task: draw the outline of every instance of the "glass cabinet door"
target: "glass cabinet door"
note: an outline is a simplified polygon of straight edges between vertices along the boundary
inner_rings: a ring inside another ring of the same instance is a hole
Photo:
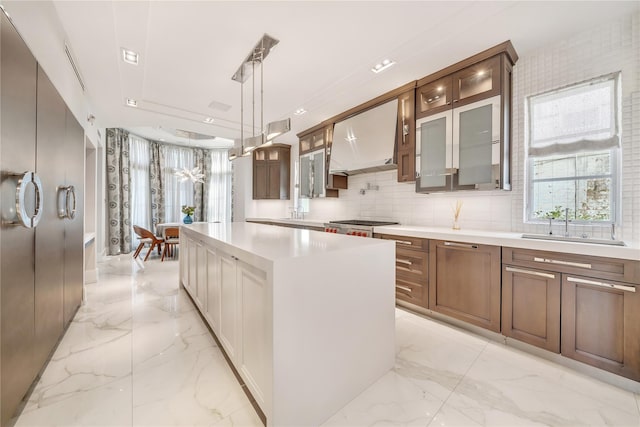
[[[325,197],[325,159],[324,150],[320,150],[314,153],[313,160],[313,197]]]
[[[311,189],[311,181],[312,183],[311,174],[312,169],[311,166],[311,157],[307,155],[300,156],[300,198],[312,198]]]
[[[454,189],[488,189],[495,188],[499,184],[500,162],[500,96],[491,98],[461,107],[453,110],[453,167],[457,172],[457,176],[453,183]]]
[[[305,198],[325,197],[325,150],[318,150],[300,156],[300,197]]]
[[[451,75],[447,77],[421,86],[417,89],[416,104],[416,117],[418,118],[444,111],[452,108],[452,80]]]
[[[501,62],[499,57],[494,57],[470,66],[458,72],[453,75],[453,108],[471,103],[500,94]]]
[[[416,179],[416,192],[444,191],[452,188],[452,134],[452,110],[429,116],[416,122],[416,169],[419,173]]]

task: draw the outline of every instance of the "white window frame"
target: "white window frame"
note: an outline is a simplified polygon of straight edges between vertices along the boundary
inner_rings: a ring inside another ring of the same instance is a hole
[[[534,224],[545,223],[549,220],[535,216],[533,187],[535,182],[571,181],[571,178],[554,178],[535,180],[533,176],[533,163],[535,159],[562,156],[562,152],[554,153],[549,151],[554,148],[543,148],[542,150],[545,154],[531,156],[532,130],[532,101],[540,97],[559,96],[579,87],[609,81],[613,82],[614,124],[614,137],[602,140],[602,149],[597,149],[599,141],[588,143],[593,144],[593,148],[586,152],[595,153],[599,152],[610,151],[610,175],[576,176],[574,181],[596,178],[611,177],[611,217],[607,220],[589,220],[571,219],[572,223],[577,224],[607,225],[620,222],[621,184],[620,166],[621,162],[621,102],[621,72],[616,72],[534,95],[525,98],[525,163],[526,167],[525,176],[525,197],[524,222]],[[617,146],[611,147],[613,140],[617,141]],[[551,147],[554,141],[549,141]]]

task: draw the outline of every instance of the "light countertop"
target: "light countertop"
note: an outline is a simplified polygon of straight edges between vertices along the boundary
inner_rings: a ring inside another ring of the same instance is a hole
[[[531,239],[523,238],[521,233],[461,229],[463,230],[453,230],[449,228],[412,225],[391,225],[374,227],[375,233],[443,240],[450,240],[469,243],[473,243],[556,252],[563,252],[576,254],[635,260],[640,260],[640,246],[617,246],[589,243]],[[267,221],[275,224],[313,226],[322,227],[330,220],[310,219],[262,218],[251,218],[246,221]]]
[[[432,239],[444,240],[509,247],[586,255],[635,260],[640,260],[640,247],[634,246],[615,246],[600,244],[531,239],[523,238],[521,233],[474,230],[453,230],[448,228],[402,225],[379,226],[374,228],[375,233]]]
[[[383,243],[381,239],[355,239],[350,236],[286,227],[276,227],[263,224],[244,222],[235,222],[233,223],[210,223],[186,225],[182,228],[194,232],[205,240],[210,239],[227,246],[229,250],[236,249],[248,254],[254,255],[268,261],[275,261],[279,259],[299,257],[314,257],[337,251],[353,250]]]

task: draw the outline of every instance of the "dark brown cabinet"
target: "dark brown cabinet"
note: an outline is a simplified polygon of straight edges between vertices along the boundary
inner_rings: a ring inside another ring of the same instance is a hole
[[[415,106],[415,89],[411,89],[398,97],[398,120],[396,137],[397,153],[397,178],[398,182],[411,182],[415,181]]]
[[[503,252],[504,273],[503,278],[503,334],[528,343],[557,352],[556,341],[559,332],[559,350],[562,355],[616,374],[636,380],[640,380],[640,261],[504,247]]]
[[[403,301],[428,309],[428,289],[429,273],[428,257],[429,245],[428,240],[419,238],[382,234],[378,234],[373,237],[396,241],[396,300]]]
[[[16,412],[33,382],[45,364],[82,301],[84,262],[83,196],[85,151],[83,129],[66,106],[62,98],[4,14],[0,12],[0,77],[0,118],[1,126],[0,149],[2,188],[2,224],[0,228],[1,263],[0,274],[1,307],[0,406],[0,425],[7,425]]]
[[[285,144],[275,144],[270,146],[256,149],[253,153],[253,200],[270,199],[289,200],[290,178],[290,146]]]
[[[640,287],[626,283],[603,280],[566,274],[562,280],[562,355],[635,380],[640,381]]]
[[[429,289],[428,306],[432,310],[496,332],[500,332],[501,274],[501,247],[448,241],[431,240],[429,244]]]
[[[502,273],[502,334],[527,343],[556,353],[560,353],[560,296],[561,290],[559,273],[510,265],[504,265]]]
[[[418,81],[416,101],[416,118],[420,118],[437,113],[472,103],[501,94],[504,82],[503,75],[511,72],[513,54],[506,53],[508,63],[503,65],[502,54],[473,63],[479,59],[470,58],[462,63],[472,63],[460,69],[457,64],[431,76],[426,77]],[[444,72],[451,73],[443,77],[436,77]],[[505,46],[504,50],[510,48]]]
[[[415,146],[416,192],[424,193],[445,191],[510,189],[510,149],[512,68],[518,57],[509,41],[421,79],[417,84],[415,104],[416,129]]]

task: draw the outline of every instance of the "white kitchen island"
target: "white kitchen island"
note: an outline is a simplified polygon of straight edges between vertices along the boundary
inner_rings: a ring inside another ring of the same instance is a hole
[[[249,223],[212,223],[182,226],[180,240],[180,281],[193,299],[266,417],[267,426],[313,426],[321,424],[393,367],[395,355],[395,243],[390,241]]]

